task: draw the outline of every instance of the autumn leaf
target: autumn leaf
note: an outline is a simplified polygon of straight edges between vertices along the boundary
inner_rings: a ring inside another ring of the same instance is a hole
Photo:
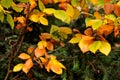
[[[33,63],[31,58],[29,59],[28,59],[25,63],[22,68],[22,71],[26,73],[27,74],[33,66]]]
[[[29,54],[33,53],[33,52],[35,49],[35,47],[29,47],[27,50],[27,51]]]
[[[115,16],[116,14],[119,18],[120,16],[120,6],[119,6],[116,4],[114,4],[114,10]]]
[[[49,50],[53,50],[54,49],[54,45],[50,42],[47,42],[47,49]]]
[[[37,44],[39,49],[42,49],[46,47],[47,46],[47,42],[45,41],[39,41],[38,44]]]
[[[24,64],[22,63],[18,63],[20,64],[15,65],[13,69],[13,72],[17,72],[21,70]]]
[[[41,35],[39,36],[42,41],[44,41],[51,38],[51,35],[48,33],[41,33]]]
[[[91,28],[87,28],[84,32],[84,34],[88,36],[92,36],[93,32],[93,29]]]
[[[48,25],[48,20],[46,18],[42,17],[39,18],[40,23],[44,25]]]
[[[103,9],[104,9],[105,14],[111,14],[114,9],[114,5],[109,3],[108,3],[106,4],[105,4]]]
[[[21,53],[18,57],[21,59],[26,60],[24,59],[29,59],[30,57],[31,56],[25,53]]]
[[[30,11],[36,7],[37,5],[36,0],[29,0],[30,6]]]
[[[84,53],[88,51],[89,51],[89,47],[90,45],[93,41],[94,37],[88,36],[83,36],[81,40],[79,41],[78,45],[82,52]]]
[[[93,13],[95,14],[93,15],[97,18],[95,19],[101,19],[102,17],[102,15],[97,11]]]
[[[44,11],[45,7],[41,0],[38,0],[38,5],[40,10],[43,11]]]
[[[41,49],[37,48],[35,50],[35,56],[38,58],[42,56],[46,53],[46,49],[45,48]]]
[[[101,40],[101,44],[102,44],[100,48],[99,49],[100,52],[107,56],[108,56],[111,50],[111,46],[108,42],[102,41]]]
[[[94,41],[91,45],[90,43],[89,50],[95,54],[97,50],[101,47],[102,44],[101,41]]]
[[[52,15],[54,13],[55,9],[53,8],[46,8],[42,11],[45,13],[49,15]]]
[[[65,3],[61,3],[58,5],[60,9],[65,10],[66,12],[67,6],[68,3],[64,2]]]
[[[62,74],[62,68],[65,69],[66,69],[64,65],[58,61],[57,61],[55,56],[51,55],[50,57],[50,61],[48,63],[45,67],[49,73],[51,69],[54,73],[58,74]]]
[[[67,6],[66,13],[72,18],[74,14],[74,8],[69,4],[67,4]]]
[[[76,36],[72,37],[72,39],[68,42],[71,43],[77,43],[81,40],[82,36],[82,34],[78,34],[80,33],[76,34],[74,35]]]
[[[66,34],[72,34],[72,32],[71,28],[67,27],[60,27],[60,32],[62,32]]]

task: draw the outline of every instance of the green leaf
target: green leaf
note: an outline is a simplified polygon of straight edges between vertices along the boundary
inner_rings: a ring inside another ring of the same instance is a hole
[[[25,3],[29,2],[29,0],[17,0],[18,2]]]
[[[3,22],[4,20],[4,13],[2,12],[0,12],[0,21]]]
[[[50,30],[50,34],[54,39],[59,41],[60,39],[59,40],[60,35],[59,34],[60,30],[58,26],[54,25],[52,25]]]
[[[111,49],[111,45],[107,42],[102,41],[101,44],[102,44],[100,48],[99,49],[100,52],[107,56],[108,56],[109,52],[110,54]]]
[[[94,30],[95,30],[99,28],[102,24],[102,20],[97,19],[93,21],[95,22],[92,24],[93,31]]]
[[[13,17],[9,14],[7,14],[7,21],[11,27],[13,30],[14,28],[14,22]]]
[[[23,9],[23,7],[19,7],[14,3],[12,3],[11,7],[13,7],[11,8],[17,12],[21,12]]]
[[[40,10],[43,11],[45,8],[44,4],[40,1],[42,0],[38,0],[38,5]]]
[[[71,4],[75,7],[77,7],[80,0],[71,0]]]
[[[17,72],[21,70],[23,66],[23,63],[18,63],[20,64],[15,65],[13,69],[13,72]]]
[[[107,14],[109,15],[105,15],[105,18],[110,20],[115,21],[116,19],[115,15],[113,14]]]
[[[101,45],[101,41],[94,41],[89,47],[90,51],[94,53],[96,53],[96,51],[100,48],[102,44]]]
[[[1,0],[1,5],[6,8],[8,9],[11,5],[13,1],[14,0]]]
[[[64,22],[68,24],[70,24],[70,17],[65,11],[61,10],[55,10],[54,12],[54,16],[58,19],[59,19]]]

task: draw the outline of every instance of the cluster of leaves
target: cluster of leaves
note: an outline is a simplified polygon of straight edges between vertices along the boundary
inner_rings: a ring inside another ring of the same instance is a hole
[[[17,72],[22,70],[24,73],[28,74],[29,70],[33,68],[36,63],[41,66],[39,67],[41,68],[45,68],[48,72],[52,71],[57,74],[62,74],[62,69],[68,69],[57,59],[58,58],[54,55],[50,53],[54,53],[55,49],[59,46],[64,47],[68,47],[65,45],[68,45],[78,43],[78,46],[82,53],[101,53],[107,56],[108,56],[111,51],[113,44],[112,46],[108,39],[111,34],[114,38],[118,38],[120,35],[119,31],[120,27],[120,1],[115,2],[111,0],[14,0],[16,1],[11,0],[7,1],[8,0],[1,0],[0,3],[0,21],[3,23],[8,23],[13,31],[17,30],[19,32],[20,36],[24,35],[29,32],[32,32],[34,28],[34,24],[36,24],[40,25],[40,30],[41,30],[40,34],[39,39],[40,37],[40,41],[38,42],[36,47],[29,47],[26,53],[15,54],[12,56],[14,56],[18,55],[18,59],[19,58],[24,62],[16,64],[13,68],[13,72]],[[85,29],[81,31],[82,30],[77,27],[81,27],[81,26],[69,27],[74,24],[74,21],[78,20],[82,14],[85,18],[85,25]],[[73,71],[74,70],[79,67],[78,63],[80,62],[74,61]],[[42,33],[42,29],[44,29],[44,27],[49,30],[47,30],[47,32],[43,31]],[[15,45],[10,44],[13,46]],[[50,21],[53,20],[55,21]]]

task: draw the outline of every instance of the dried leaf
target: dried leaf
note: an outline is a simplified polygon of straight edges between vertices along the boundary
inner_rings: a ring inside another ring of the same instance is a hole
[[[26,73],[27,74],[33,66],[33,63],[31,58],[27,60],[23,66],[22,71]]]
[[[30,57],[31,56],[25,53],[21,53],[18,57],[21,59],[26,60],[24,59],[29,59]]]
[[[22,63],[18,63],[20,64],[15,65],[13,69],[13,72],[17,72],[21,70],[24,64]]]

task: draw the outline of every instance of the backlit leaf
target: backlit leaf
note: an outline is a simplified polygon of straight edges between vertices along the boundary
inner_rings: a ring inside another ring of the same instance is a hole
[[[80,11],[76,8],[74,8],[74,14],[72,18],[70,19],[72,20],[77,19],[80,15]]]
[[[34,22],[38,22],[39,19],[37,15],[35,14],[31,15],[31,17],[29,19]]]
[[[67,6],[66,13],[72,18],[74,14],[74,8],[69,4],[67,4]]]
[[[53,50],[54,48],[53,44],[51,42],[47,42],[47,49],[49,50]]]
[[[54,13],[55,9],[51,8],[46,8],[42,11],[49,15],[52,15]]]
[[[6,9],[10,8],[11,4],[12,4],[13,0],[1,0],[1,5],[6,8],[8,8]]]
[[[21,59],[29,59],[30,57],[31,56],[25,53],[21,53],[18,57]]]
[[[39,18],[40,23],[44,25],[48,25],[48,20],[46,18],[42,17]]]
[[[38,5],[40,10],[43,11],[44,11],[45,7],[41,0],[38,0]]]
[[[55,10],[54,12],[54,16],[58,19],[59,19],[64,22],[70,24],[70,17],[65,11],[61,10]],[[63,15],[64,15],[64,16],[63,17]]]
[[[105,18],[109,20],[115,21],[116,19],[115,15],[113,14],[107,14],[109,15],[105,15]]]
[[[1,4],[0,5],[0,12],[3,11],[4,11],[4,10]]]
[[[102,15],[97,11],[93,13],[95,14],[93,15],[97,18],[95,19],[101,19],[102,17]]]
[[[67,27],[60,27],[60,32],[62,32],[66,34],[72,34],[72,32],[71,28]]]
[[[42,49],[46,47],[47,46],[47,42],[45,41],[39,41],[38,44],[37,44],[39,49]]]
[[[102,44],[100,48],[99,49],[100,52],[107,56],[108,56],[111,50],[111,45],[107,42],[102,41],[101,44]]]
[[[46,49],[45,48],[41,49],[37,48],[35,50],[35,56],[38,58],[42,56],[46,53]]]
[[[79,43],[78,44],[79,47],[83,53],[84,53],[88,51],[89,51],[89,47],[90,45],[93,41],[94,37],[88,36],[83,36]]]
[[[82,36],[81,34],[77,34],[73,37],[72,38],[69,42],[70,43],[77,43],[81,40]]]
[[[95,41],[89,46],[89,50],[95,54],[97,50],[101,47],[102,43],[101,45],[101,41]]]
[[[22,71],[26,73],[27,74],[33,66],[33,63],[31,58],[29,59],[28,59],[25,63],[22,68]]]
[[[21,70],[24,64],[22,63],[18,63],[20,64],[15,65],[13,69],[13,72],[17,72]]]
[[[13,30],[14,28],[14,22],[13,17],[9,14],[7,14],[7,21],[11,27]]]

